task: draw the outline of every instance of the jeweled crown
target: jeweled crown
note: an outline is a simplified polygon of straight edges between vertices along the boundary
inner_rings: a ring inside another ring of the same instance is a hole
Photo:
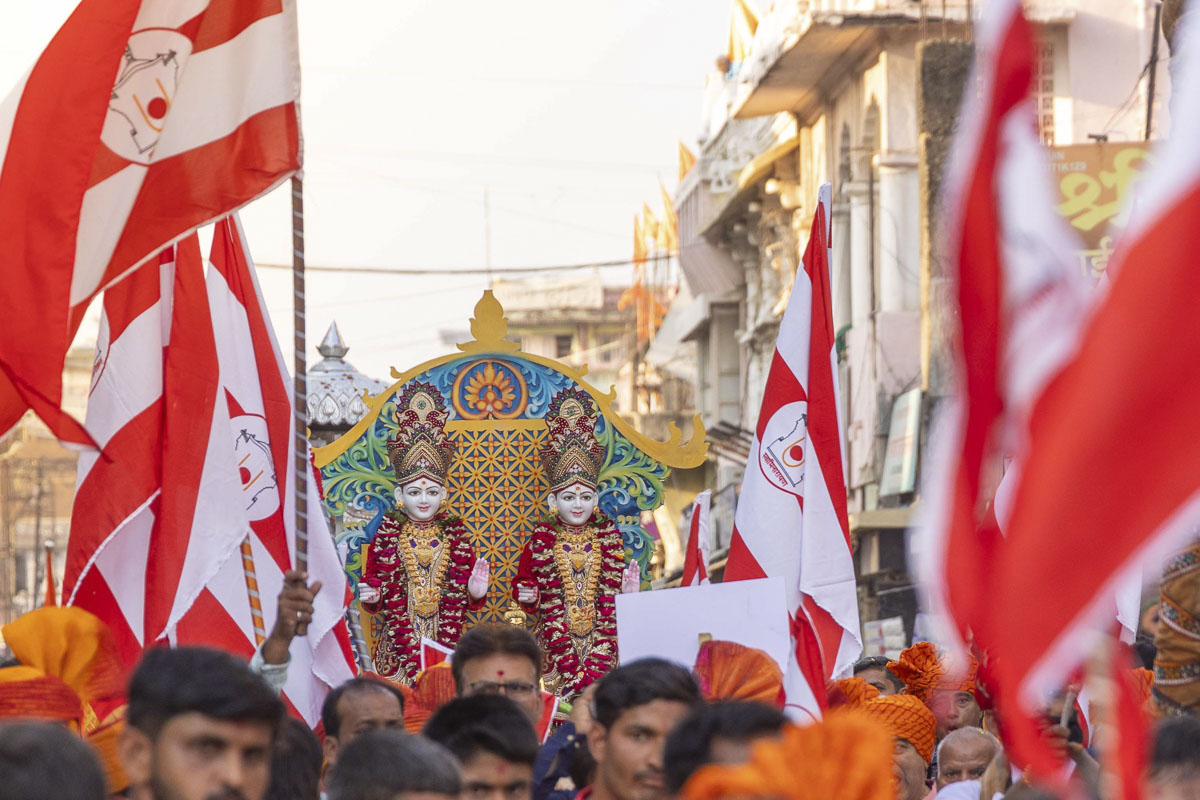
[[[561,391],[551,400],[544,417],[549,432],[540,453],[544,473],[549,485],[549,493],[557,492],[573,483],[580,482],[594,489],[598,488],[598,478],[604,456],[604,449],[598,442],[595,435],[598,413],[590,396],[578,389],[570,388]]]
[[[386,446],[397,480],[397,485],[401,486],[423,477],[440,484],[445,485],[455,445],[447,436],[444,428],[448,415],[443,398],[434,386],[424,383],[414,383],[407,386],[397,401],[396,417],[398,428],[396,435]]]

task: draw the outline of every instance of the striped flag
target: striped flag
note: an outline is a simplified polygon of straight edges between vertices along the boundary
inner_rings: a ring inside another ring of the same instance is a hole
[[[849,668],[861,653],[857,592],[848,526],[829,271],[829,185],[822,189],[809,240],[782,322],[741,490],[725,574],[725,581],[780,576],[785,580],[792,617],[793,657],[785,674],[786,704],[793,711],[818,716],[825,706],[825,681]]]
[[[704,585],[709,583],[708,569],[711,544],[710,510],[712,490],[704,490],[698,494],[692,505],[689,523],[689,532],[681,581],[681,586]]]
[[[1010,533],[995,568],[997,592],[992,602],[1005,616],[995,622],[994,645],[1005,653],[996,675],[1001,688],[1029,711],[1039,695],[1088,654],[1098,629],[1106,627],[1112,587],[1151,557],[1160,555],[1193,534],[1200,515],[1200,453],[1188,445],[1200,432],[1194,408],[1200,393],[1200,373],[1191,368],[1200,338],[1200,320],[1192,302],[1200,291],[1195,259],[1200,240],[1195,221],[1200,211],[1200,154],[1193,145],[1200,132],[1200,94],[1185,91],[1175,98],[1171,136],[1160,148],[1139,193],[1139,206],[1110,263],[1111,287],[1086,324],[1073,357],[1034,406],[1029,426],[1029,451],[1013,503]],[[1200,84],[1200,15],[1188,15],[1181,23],[1175,72],[1182,87]],[[1030,759],[1043,756],[1033,727],[1023,715],[1013,730],[1014,751]],[[1023,621],[1020,626],[1002,624],[1006,619]]]
[[[919,570],[926,603],[937,619],[952,622],[953,630],[944,632],[963,647],[973,639],[983,646],[994,601],[991,568],[1010,526],[1008,506],[1022,470],[1028,444],[1021,431],[1034,401],[1073,351],[1090,293],[1075,265],[1076,239],[1054,210],[1044,151],[1036,137],[1034,111],[1029,96],[1033,51],[1032,35],[1018,0],[1000,0],[988,6],[978,32],[978,57],[967,85],[980,88],[966,93],[945,187],[946,243],[954,278],[960,334],[954,341],[958,394],[938,416],[933,436],[923,511],[910,560]],[[994,498],[994,514],[982,518],[977,511],[986,506],[985,466],[1004,455],[1015,458]]]
[[[66,352],[88,303],[96,294],[185,234],[266,192],[292,174],[300,165],[298,52],[294,0],[83,0],[0,108],[0,268],[0,316],[6,320],[6,335],[0,341],[0,432],[7,430],[31,407],[62,440],[91,443],[85,430],[61,410],[61,374]]]
[[[249,657],[274,624],[275,600],[294,556],[294,476],[291,468],[292,426],[288,376],[272,332],[236,218],[215,226],[210,270],[205,281],[194,236],[180,244],[174,269],[165,257],[160,270],[174,273],[173,294],[151,285],[142,269],[106,293],[105,326],[87,424],[104,451],[82,458],[64,590],[72,602],[98,615],[114,628],[127,660],[155,642],[211,645]],[[323,582],[307,637],[292,643],[293,665],[283,692],[295,710],[315,726],[325,692],[356,673],[343,616],[347,600],[344,573],[322,515],[309,518],[309,577]],[[320,508],[314,475],[308,487],[310,507]],[[126,319],[136,313],[137,324],[120,324],[121,308]]]

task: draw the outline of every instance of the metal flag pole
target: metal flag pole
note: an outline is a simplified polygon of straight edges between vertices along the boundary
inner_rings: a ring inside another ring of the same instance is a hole
[[[307,399],[304,234],[303,187],[302,178],[296,175],[291,178],[292,196],[292,213],[294,308],[294,441],[295,503],[295,569],[303,573],[307,572],[308,533],[307,528],[307,503],[308,465],[306,403]],[[306,630],[299,630],[300,635]]]

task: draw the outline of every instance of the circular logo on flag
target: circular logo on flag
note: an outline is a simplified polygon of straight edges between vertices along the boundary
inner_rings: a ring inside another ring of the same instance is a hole
[[[801,497],[804,495],[804,469],[807,440],[807,403],[802,400],[782,405],[771,417],[764,430],[759,447],[759,468],[770,483],[780,489]]]
[[[264,417],[248,414],[232,418],[230,424],[235,433],[234,454],[243,489],[243,495],[250,521],[255,522],[268,518],[279,510],[280,500],[266,423]]]
[[[157,28],[134,32],[130,38],[115,82],[101,135],[102,142],[121,157],[139,164],[150,164],[175,97],[183,65],[192,49],[192,41],[177,31]]]

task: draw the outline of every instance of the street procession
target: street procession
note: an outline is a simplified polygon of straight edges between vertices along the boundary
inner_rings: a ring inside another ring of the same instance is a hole
[[[238,0],[41,0],[0,10],[0,794],[0,800],[1179,800],[1200,797],[1200,446],[1200,258],[1200,0],[610,0],[606,3]]]

